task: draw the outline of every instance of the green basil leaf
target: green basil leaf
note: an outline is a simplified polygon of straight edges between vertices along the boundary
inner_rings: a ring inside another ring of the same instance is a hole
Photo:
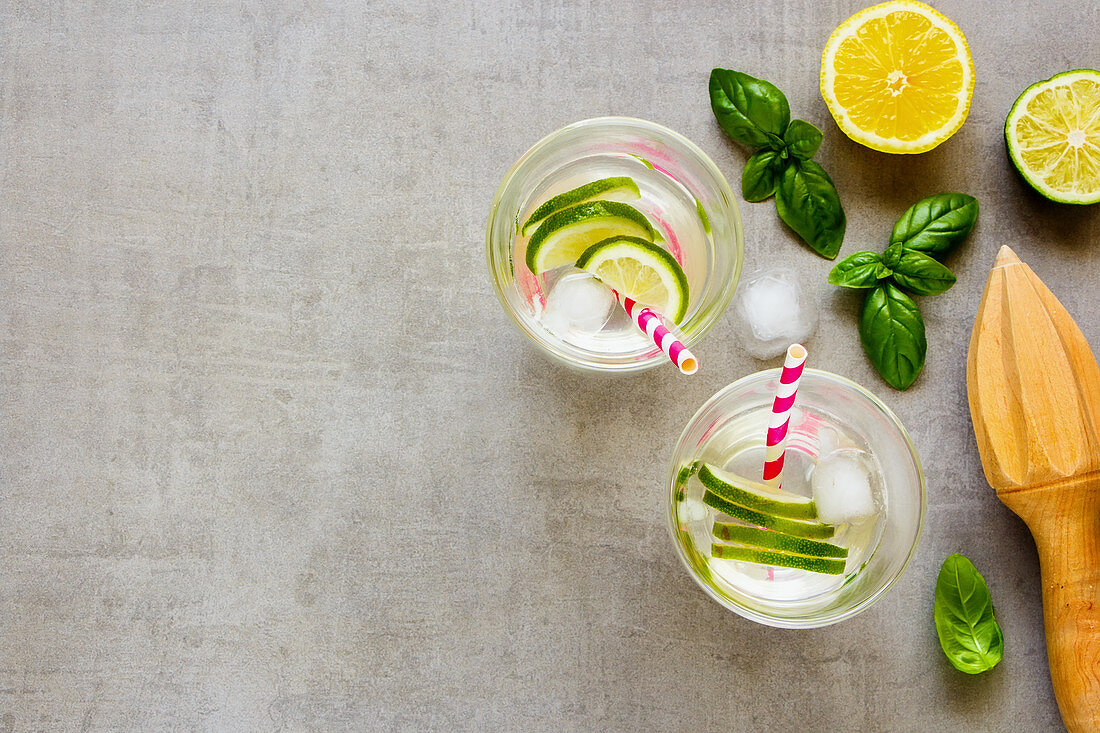
[[[874,288],[866,298],[860,319],[859,330],[864,350],[879,373],[894,388],[904,390],[914,382],[923,367],[927,349],[924,323],[917,306],[906,294],[889,282],[883,282]]]
[[[891,234],[890,243],[900,243],[907,249],[921,251],[934,255],[945,253],[962,241],[972,230],[978,215],[978,202],[974,197],[959,193],[942,193],[922,199],[908,209],[896,223]]]
[[[905,250],[897,264],[893,266],[893,277],[896,284],[915,295],[928,296],[941,294],[952,287],[956,281],[956,276],[945,266],[923,252],[912,250]]]
[[[953,554],[945,560],[940,570],[935,589],[934,620],[941,647],[951,664],[961,671],[970,674],[977,674],[993,668],[1002,659],[1004,644],[1003,635],[995,618],[991,596],[986,582],[969,559],[959,554]]]
[[[838,286],[852,288],[870,288],[875,286],[879,278],[878,271],[882,264],[882,257],[876,253],[868,251],[860,251],[849,256],[834,266],[828,277],[828,283]]]
[[[819,254],[830,259],[835,258],[842,244],[846,223],[845,215],[835,187],[831,179],[821,166],[814,162],[792,159],[784,170],[776,194],[776,204],[780,218]]]
[[[777,151],[765,149],[756,152],[749,159],[742,173],[742,189],[743,195],[747,201],[756,202],[763,201],[775,193],[786,162]]]
[[[877,266],[875,271],[875,275],[877,279],[881,280],[892,276],[893,272],[889,267],[882,263]]]
[[[789,104],[784,94],[772,84],[737,71],[715,68],[711,73],[709,86],[712,109],[722,129],[736,141],[753,148],[769,147],[775,149],[782,149],[782,137],[790,121]]]
[[[885,251],[883,257],[883,261],[886,266],[892,269],[896,267],[899,263],[904,250],[903,245],[896,243],[888,246]]]
[[[804,160],[808,160],[814,156],[822,143],[822,131],[812,124],[799,119],[791,121],[783,137],[788,150],[791,155]]]

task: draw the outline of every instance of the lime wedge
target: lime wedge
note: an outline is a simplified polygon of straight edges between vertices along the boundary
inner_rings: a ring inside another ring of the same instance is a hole
[[[846,562],[841,559],[813,557],[766,550],[750,546],[736,545],[712,544],[711,555],[716,558],[742,561],[774,566],[788,567],[825,574],[836,575],[843,574]]]
[[[1005,139],[1009,155],[1016,168],[1029,185],[1046,198],[1060,203],[1089,204],[1100,202],[1100,70],[1080,69],[1062,73],[1028,87],[1015,102],[1006,120]]]
[[[632,178],[625,176],[602,178],[553,197],[542,204],[532,213],[523,226],[521,232],[522,236],[530,236],[543,220],[555,212],[593,199],[602,198],[615,194],[624,194],[624,198],[638,199],[640,195],[638,187]]]
[[[764,484],[735,475],[704,462],[699,469],[699,479],[707,488],[728,501],[768,514],[799,519],[816,519],[817,515],[816,508],[812,499],[772,488]]]
[[[844,558],[848,557],[848,550],[835,544],[791,536],[779,532],[738,524],[715,522],[713,526],[713,534],[716,538],[727,542],[758,547],[807,556],[822,557]]]
[[[577,267],[594,275],[611,288],[641,304],[649,307],[677,323],[684,319],[688,304],[688,283],[682,267],[668,251],[650,241],[636,237],[619,235],[608,238],[593,245],[582,253],[576,262]]]
[[[831,526],[819,522],[794,519],[767,514],[730,502],[708,489],[704,493],[703,500],[705,504],[731,517],[751,524],[798,537],[813,539],[830,539],[836,530]]]
[[[526,252],[526,263],[532,273],[537,274],[562,266],[574,264],[583,252],[597,242],[619,234],[635,236],[652,242],[655,235],[653,228],[643,214],[628,204],[610,201],[595,201],[581,204],[553,213],[542,222],[529,241]]]

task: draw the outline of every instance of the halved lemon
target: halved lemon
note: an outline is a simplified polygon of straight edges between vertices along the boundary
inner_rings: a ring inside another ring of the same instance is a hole
[[[1047,198],[1061,203],[1092,204],[1100,202],[1100,70],[1080,69],[1063,73],[1028,87],[1015,102],[1006,120],[1005,137],[1009,155],[1017,170],[1036,191]]]
[[[952,136],[967,118],[974,85],[974,68],[966,38],[955,23],[926,4],[912,0],[895,0],[861,10],[839,26],[828,39],[823,53],[820,83],[823,98],[841,130],[854,141],[876,150],[889,153],[919,153],[929,151]]]
[[[684,319],[688,304],[688,285],[686,276],[681,266],[667,250],[645,239],[631,236],[613,236],[589,247],[576,261],[576,267],[594,275],[611,288],[677,323]]]

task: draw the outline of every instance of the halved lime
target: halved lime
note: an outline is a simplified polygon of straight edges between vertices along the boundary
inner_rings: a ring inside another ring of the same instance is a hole
[[[847,549],[831,543],[797,537],[757,527],[730,523],[715,522],[713,526],[713,535],[718,539],[726,542],[752,546],[814,557],[823,557],[846,558],[849,554]]]
[[[1006,120],[1005,131],[1006,146],[1013,164],[1028,184],[1044,197],[1060,203],[1089,204],[1100,202],[1100,70],[1080,69],[1062,73],[1028,87],[1015,102]]]
[[[654,229],[643,214],[628,204],[610,201],[595,201],[581,204],[553,213],[542,222],[529,241],[526,252],[526,263],[532,273],[537,274],[562,266],[574,264],[583,252],[596,243],[619,234],[634,236],[650,241],[655,237]]]
[[[794,519],[767,514],[730,502],[708,489],[704,492],[703,500],[705,504],[731,517],[751,524],[798,537],[813,539],[830,539],[835,533],[835,527],[818,522]]]
[[[593,199],[602,198],[612,195],[621,195],[625,198],[637,199],[640,195],[638,187],[632,178],[625,176],[602,178],[553,197],[542,204],[532,213],[521,229],[521,235],[528,236],[534,232],[543,220],[555,212]]]
[[[594,275],[611,288],[643,305],[647,306],[677,323],[683,319],[688,307],[688,282],[682,267],[668,251],[650,241],[637,237],[620,235],[608,238],[593,245],[582,253],[575,263],[577,267]]]
[[[817,573],[836,575],[843,574],[846,562],[841,559],[813,557],[766,550],[754,547],[738,545],[712,544],[711,555],[716,558],[742,561],[774,566],[789,567]]]
[[[728,501],[772,515],[801,519],[816,519],[817,514],[813,499],[775,489],[764,484],[729,473],[711,464],[703,463],[699,470],[699,480],[709,489]]]

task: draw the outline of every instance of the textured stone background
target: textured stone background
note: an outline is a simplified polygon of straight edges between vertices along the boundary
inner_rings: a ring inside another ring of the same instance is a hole
[[[1046,669],[1036,556],[1027,531],[983,481],[965,402],[963,358],[981,287],[998,246],[1010,243],[1053,288],[1097,345],[1100,209],[1064,209],[1034,197],[1010,171],[999,132],[1010,104],[1026,84],[1100,59],[1100,11],[1090,1],[938,2],[969,36],[979,77],[969,121],[950,142],[921,157],[885,156],[850,143],[833,124],[816,89],[820,51],[830,30],[869,0],[764,2],[374,2],[83,3],[0,0],[0,730],[567,729],[1033,731],[1060,727]],[[721,386],[760,367],[735,344],[727,316],[698,348],[704,369],[688,380],[665,368],[619,382],[580,377],[549,365],[521,340],[494,299],[485,271],[482,236],[492,194],[510,164],[539,137],[570,121],[610,113],[648,117],[692,137],[736,180],[745,156],[715,126],[707,100],[707,72],[721,64],[771,79],[827,137],[818,158],[835,177],[850,218],[844,253],[881,245],[897,215],[916,198],[946,189],[979,197],[983,215],[971,241],[951,259],[960,281],[948,295],[922,301],[931,343],[923,378],[904,395],[879,382],[861,353],[854,326],[858,298],[825,285],[829,265],[795,242],[768,205],[744,205],[748,268],[780,260],[799,270],[823,307],[812,358],[878,391],[908,425],[925,460],[930,499],[923,542],[907,575],[874,609],[837,626],[802,633],[754,626],[707,600],[677,563],[664,525],[662,484],[674,439],[698,405]],[[1003,664],[980,678],[954,672],[939,652],[930,613],[938,563],[954,550],[971,555],[990,583],[1008,644]]]

